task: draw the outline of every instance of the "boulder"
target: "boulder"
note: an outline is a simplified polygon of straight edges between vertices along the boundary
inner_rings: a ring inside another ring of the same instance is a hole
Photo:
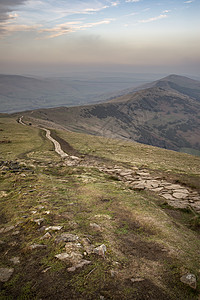
[[[64,233],[62,234],[55,239],[55,240],[57,243],[64,242],[76,242],[79,238],[78,236],[73,234],[68,233]]]
[[[183,275],[180,279],[180,281],[184,283],[185,284],[189,285],[191,288],[196,289],[197,282],[196,280],[196,276],[194,274],[190,273]]]
[[[7,282],[10,278],[12,275],[14,271],[14,269],[12,268],[0,268],[0,281],[3,282]]]
[[[93,250],[94,253],[100,255],[98,256],[103,256],[101,257],[105,258],[105,254],[106,250],[107,250],[105,245],[103,244],[97,247]]]

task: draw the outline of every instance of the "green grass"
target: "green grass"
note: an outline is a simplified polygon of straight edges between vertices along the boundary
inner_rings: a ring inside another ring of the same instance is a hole
[[[68,290],[75,299],[94,299],[94,294],[97,299],[102,295],[111,299],[132,299],[142,292],[148,291],[154,293],[154,288],[161,289],[174,299],[198,299],[196,293],[191,294],[190,288],[182,286],[178,279],[182,273],[187,271],[198,275],[199,269],[199,234],[193,230],[199,226],[199,216],[194,217],[191,213],[180,211],[180,219],[175,219],[166,212],[172,208],[160,203],[158,197],[146,191],[135,191],[130,189],[114,177],[101,172],[97,168],[80,166],[72,167],[65,166],[56,154],[51,150],[53,145],[44,139],[39,130],[32,127],[15,124],[15,120],[7,118],[1,120],[1,126],[5,130],[0,132],[12,141],[12,148],[9,143],[3,145],[2,159],[16,159],[31,167],[34,172],[23,172],[26,176],[21,176],[22,172],[15,174],[8,171],[0,173],[1,191],[8,193],[0,197],[1,227],[19,224],[15,229],[20,231],[18,236],[7,233],[0,238],[6,243],[0,263],[1,266],[11,265],[10,258],[14,256],[19,256],[22,263],[16,267],[13,277],[4,286],[6,290],[0,291],[0,299],[5,299],[16,292],[20,299],[29,299],[37,294],[39,299],[51,294],[56,297],[57,290],[62,294]],[[152,168],[169,169],[184,172],[185,176],[191,173],[198,174],[199,158],[134,143],[119,143],[113,140],[109,140],[106,147],[105,140],[85,135],[59,131],[59,135],[79,150],[112,160],[110,162],[103,160],[102,164],[115,164],[145,166]],[[44,233],[39,231],[39,226],[33,221],[40,218],[44,218],[44,226],[63,225],[62,231],[78,235],[80,240],[87,237],[95,247],[105,243],[107,251],[104,259],[93,254],[88,255],[84,258],[90,260],[91,264],[73,273],[66,272],[68,265],[55,259],[55,255],[65,251],[64,244],[56,244],[55,239],[61,232],[51,232],[52,238],[48,240],[40,240]],[[143,286],[131,285],[130,278],[135,276],[145,278],[151,285],[147,287]],[[47,244],[47,249],[30,251],[27,247],[34,243]],[[91,222],[100,225],[101,231],[91,227]],[[115,277],[111,276],[111,270],[115,270],[119,274]],[[30,270],[24,277],[23,269]],[[47,274],[41,271],[51,267]],[[20,143],[24,133],[26,139]],[[15,136],[12,140],[12,129]],[[18,244],[14,245],[17,240]]]
[[[135,142],[131,142],[100,137],[95,137],[90,135],[72,132],[64,131],[59,130],[59,136],[67,141],[76,149],[85,154],[91,154],[110,159],[117,162],[128,163],[132,165],[147,167],[154,169],[158,169],[173,172],[192,174],[200,175],[200,157],[193,156],[188,154],[167,150],[160,148],[137,143]]]

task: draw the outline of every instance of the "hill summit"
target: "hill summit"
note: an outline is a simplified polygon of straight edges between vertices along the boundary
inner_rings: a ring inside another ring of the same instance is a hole
[[[77,107],[64,108],[42,109],[25,113],[31,117],[53,122],[70,130],[109,137],[127,139],[150,145],[156,146],[168,149],[198,154],[200,150],[200,82],[186,77],[175,75],[171,75],[156,81],[139,87],[139,88],[127,91],[122,95],[104,103]]]

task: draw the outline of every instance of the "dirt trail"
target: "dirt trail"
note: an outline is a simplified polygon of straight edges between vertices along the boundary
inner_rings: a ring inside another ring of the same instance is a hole
[[[64,152],[61,148],[60,144],[53,138],[52,138],[50,130],[44,128],[40,128],[42,129],[46,132],[46,136],[52,143],[53,141],[53,143],[55,147],[55,152],[59,154],[62,158],[68,157],[69,155]]]
[[[96,158],[92,156],[87,156],[83,159],[69,154],[74,154],[79,155],[82,153],[79,153],[65,141],[58,136],[54,132],[53,134],[55,138],[53,138],[50,130],[45,128],[40,128],[46,132],[46,137],[54,144],[55,148],[55,152],[59,154],[61,158],[65,158],[66,165],[71,166],[80,165],[86,167],[96,167],[100,171],[116,177],[121,181],[122,181],[133,189],[136,190],[148,190],[157,194],[163,198],[169,205],[175,208],[190,209],[196,213],[200,213],[200,195],[197,191],[193,191],[190,187],[183,186],[180,184],[173,184],[167,181],[162,178],[158,178],[149,173],[146,169],[142,169],[134,168],[126,169],[120,166],[116,166],[114,167],[108,163],[104,165],[103,159]],[[18,122],[23,125],[27,125],[22,120],[23,116],[19,118]],[[64,152],[63,149],[69,153]]]

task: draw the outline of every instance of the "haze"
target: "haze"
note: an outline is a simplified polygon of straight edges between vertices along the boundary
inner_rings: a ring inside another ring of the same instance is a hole
[[[200,64],[200,20],[199,16],[200,4],[199,0],[175,1],[119,0],[120,1],[100,0],[91,1],[87,0],[83,1],[73,0],[66,1],[60,0],[0,0],[0,72],[14,74],[43,74],[71,72],[75,70],[80,71],[91,70],[108,71],[154,72],[169,73],[190,74],[199,76]]]

